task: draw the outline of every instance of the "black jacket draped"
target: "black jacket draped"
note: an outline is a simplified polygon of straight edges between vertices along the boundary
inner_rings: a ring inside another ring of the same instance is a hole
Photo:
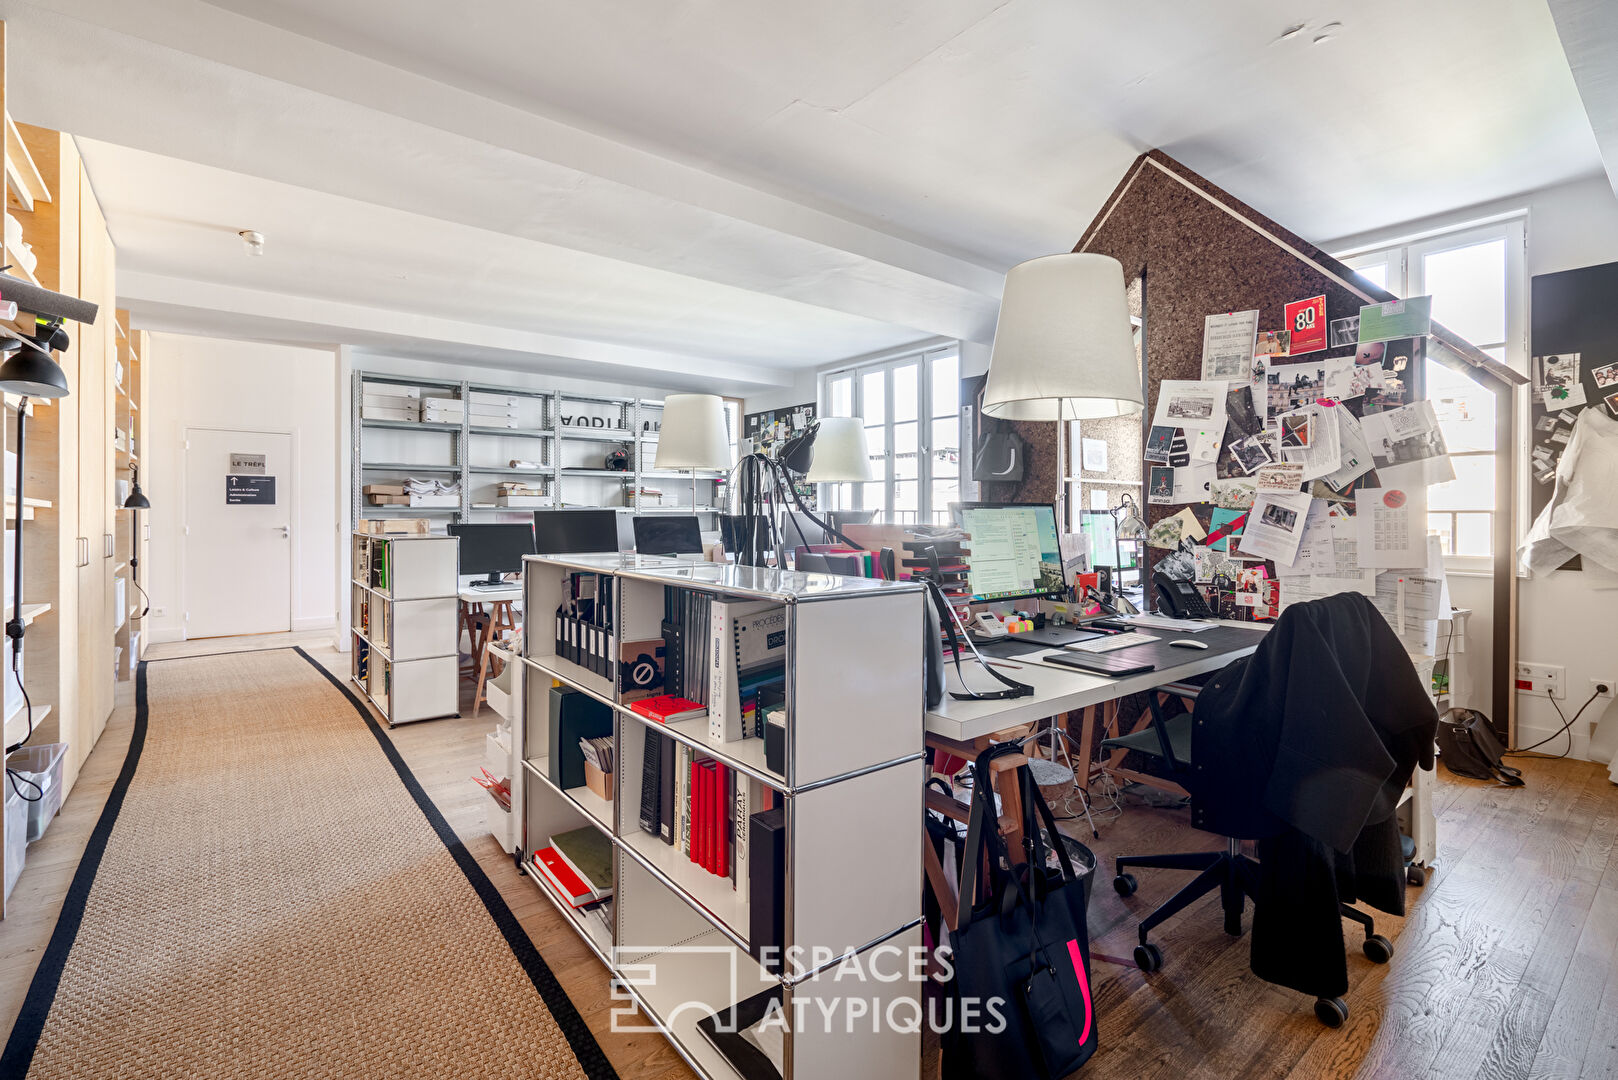
[[[1261,878],[1253,930],[1252,969],[1261,977],[1324,998],[1347,992],[1347,972],[1338,902],[1361,900],[1392,914],[1404,914],[1403,862],[1393,811],[1415,768],[1433,768],[1437,713],[1416,669],[1391,627],[1365,596],[1349,592],[1289,607],[1253,654],[1221,670],[1202,691],[1194,711],[1193,825],[1226,836],[1259,840]]]

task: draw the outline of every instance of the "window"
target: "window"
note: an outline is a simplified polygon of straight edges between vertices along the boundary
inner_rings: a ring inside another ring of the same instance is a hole
[[[1526,370],[1524,339],[1525,290],[1523,264],[1523,223],[1519,218],[1487,225],[1458,229],[1405,244],[1357,253],[1343,260],[1365,280],[1398,296],[1433,295],[1433,318],[1474,345],[1517,370]],[[1424,369],[1426,396],[1433,402],[1456,472],[1456,480],[1429,489],[1429,529],[1437,533],[1451,561],[1486,558],[1493,554],[1496,468],[1510,466],[1509,448],[1496,446],[1496,397],[1491,390],[1429,358]]]
[[[822,505],[830,509],[873,509],[879,512],[874,520],[889,524],[947,521],[949,503],[959,499],[959,347],[952,345],[832,371],[823,376],[822,400],[827,415],[863,418],[875,480],[864,484],[823,484]]]
[[[722,400],[727,429],[730,456],[730,460],[734,463],[739,459],[739,441],[742,429],[743,418],[742,413],[743,403],[742,399],[727,397]]]

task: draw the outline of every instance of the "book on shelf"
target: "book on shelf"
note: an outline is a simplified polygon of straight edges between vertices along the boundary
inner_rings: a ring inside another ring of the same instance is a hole
[[[581,879],[553,847],[549,846],[536,850],[531,862],[535,869],[563,900],[576,909],[599,900],[592,888]]]
[[[590,891],[592,900],[605,899],[613,894],[615,882],[611,841],[595,826],[586,825],[550,837],[550,847],[572,872]]]
[[[786,616],[783,606],[767,601],[713,601],[710,606],[707,654],[709,677],[708,697],[709,737],[718,742],[733,742],[752,735],[744,700],[750,693],[756,706],[757,687],[783,677],[786,648]]]
[[[661,723],[697,718],[707,715],[707,707],[697,702],[669,694],[664,694],[631,702],[627,707],[638,714]]]
[[[777,958],[766,967],[774,973],[779,973],[779,956],[784,934],[785,851],[785,812],[781,807],[754,812],[747,823],[749,838],[749,876],[750,880],[748,945],[750,953],[763,964],[768,955]]]

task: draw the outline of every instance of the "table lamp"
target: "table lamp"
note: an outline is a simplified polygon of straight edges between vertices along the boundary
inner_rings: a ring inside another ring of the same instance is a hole
[[[665,398],[654,468],[658,471],[692,469],[692,506],[697,506],[696,470],[705,469],[727,470],[732,466],[728,431],[722,397],[710,394],[672,394]]]
[[[996,419],[1045,421],[1094,419],[1138,413],[1145,407],[1142,380],[1121,264],[1109,256],[1093,254],[1061,254],[1034,259],[1013,267],[1007,275],[983,398],[983,413]]]
[[[868,482],[875,479],[867,443],[863,419],[856,417],[822,417],[817,421],[812,444],[812,458],[804,479],[812,483]]]
[[[141,592],[145,605],[139,614],[131,616],[132,619],[143,619],[150,610],[150,597],[138,582],[139,518],[139,510],[150,509],[149,499],[144,495],[138,480],[138,468],[131,463],[131,489],[122,507],[132,511],[132,547],[130,561],[131,581],[135,588]]]

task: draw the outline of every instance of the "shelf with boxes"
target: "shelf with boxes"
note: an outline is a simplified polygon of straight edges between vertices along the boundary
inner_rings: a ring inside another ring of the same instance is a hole
[[[777,995],[787,1010],[822,993],[822,976],[844,956],[879,944],[919,943],[921,819],[915,805],[922,781],[921,592],[917,585],[632,556],[574,556],[525,559],[525,609],[532,613],[519,667],[524,704],[512,801],[520,810],[519,864],[615,975],[652,972],[631,991],[701,1076],[730,1078],[741,1073],[699,1030],[702,1014],[679,1005],[694,1002],[715,1014],[759,993]],[[782,1075],[820,1075],[887,1076],[916,1072],[920,1037],[862,1026],[849,1036],[838,1021],[833,1035],[815,1026],[787,1034],[776,1066]],[[790,947],[829,963],[782,966],[779,951]],[[919,985],[882,986],[883,994],[916,997]]]
[[[453,537],[385,535],[357,531],[352,537],[351,624],[351,679],[391,725],[458,714],[459,691],[458,539]]]

